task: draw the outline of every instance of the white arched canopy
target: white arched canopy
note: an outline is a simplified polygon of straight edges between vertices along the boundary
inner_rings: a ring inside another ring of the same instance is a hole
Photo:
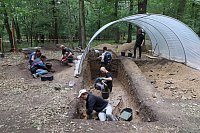
[[[173,18],[166,16],[158,14],[137,14],[139,15],[135,15],[123,18],[109,23],[100,28],[93,36],[89,42],[82,57],[83,61],[90,48],[90,46],[92,42],[95,38],[99,34],[105,29],[110,26],[116,23],[123,22],[129,22],[134,24],[142,28],[149,37],[152,43],[152,51],[154,51],[154,54],[158,55],[158,56],[179,62],[185,63],[187,65],[200,70],[200,39],[193,30],[183,23]],[[79,67],[79,73],[81,72],[82,60]]]

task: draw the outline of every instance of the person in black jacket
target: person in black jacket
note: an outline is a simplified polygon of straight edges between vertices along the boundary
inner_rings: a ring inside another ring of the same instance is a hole
[[[60,47],[62,51],[62,55],[61,62],[64,63],[68,64],[69,65],[73,65],[70,63],[73,63],[73,57],[74,59],[73,55],[73,51],[72,50],[68,48],[63,45],[60,46]]]
[[[100,69],[101,73],[105,74],[105,77],[100,78],[104,80],[105,80],[108,87],[111,93],[112,91],[113,84],[112,81],[113,80],[112,75],[105,67],[101,67]]]
[[[90,117],[91,116],[94,109],[98,114],[98,118],[99,116],[100,121],[106,121],[106,118],[111,121],[115,120],[113,118],[112,111],[112,107],[107,101],[100,97],[94,95],[90,93],[88,93],[86,89],[83,89],[79,91],[78,99],[79,98],[83,98],[81,99],[86,100],[86,103],[87,113]]]
[[[139,60],[141,58],[142,48],[142,47],[144,44],[144,36],[142,32],[142,29],[139,29],[138,32],[136,39],[135,45],[134,48],[134,54],[133,58],[136,58],[136,49],[139,48]]]

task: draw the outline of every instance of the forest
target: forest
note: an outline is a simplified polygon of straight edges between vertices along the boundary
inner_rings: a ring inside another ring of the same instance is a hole
[[[85,48],[88,41],[96,31],[104,25],[112,21],[132,15],[145,13],[152,14],[161,14],[172,17],[181,21],[187,25],[200,36],[200,0],[0,0],[0,34],[1,52],[5,49],[13,51],[18,47],[37,46],[40,44],[54,43],[52,44],[65,43],[70,43],[72,48],[75,45]],[[136,32],[136,26],[126,23],[119,23],[107,29],[98,36],[95,40],[104,41],[110,41],[114,43],[119,43],[123,41],[127,42],[131,42]]]

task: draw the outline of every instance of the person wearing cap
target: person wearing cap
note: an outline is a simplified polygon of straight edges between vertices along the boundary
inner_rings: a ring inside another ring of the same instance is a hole
[[[112,79],[112,75],[105,67],[101,67],[100,69],[101,73],[105,74],[105,77],[102,77],[103,80],[105,80],[108,87],[111,93],[112,91],[113,84],[112,81],[113,77]]]
[[[141,57],[142,47],[144,44],[144,36],[142,32],[142,29],[138,29],[138,33],[136,39],[135,45],[134,48],[134,54],[133,58],[136,58],[136,49],[139,48],[139,60]]]
[[[107,101],[100,97],[94,95],[90,93],[88,93],[86,89],[83,89],[79,91],[78,99],[79,98],[80,98],[87,101],[86,102],[87,113],[90,117],[91,116],[94,109],[98,114],[98,118],[99,116],[100,121],[106,121],[106,118],[111,121],[115,120],[114,119],[112,113],[112,107]]]

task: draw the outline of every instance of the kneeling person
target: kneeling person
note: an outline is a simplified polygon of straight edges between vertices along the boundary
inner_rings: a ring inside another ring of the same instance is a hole
[[[112,75],[105,67],[101,67],[100,69],[101,73],[105,74],[105,77],[101,79],[105,80],[108,87],[111,93],[112,91],[113,84],[112,81],[113,80]]]
[[[43,62],[46,60],[46,56],[42,55],[41,57],[34,60],[30,69],[31,72],[34,78],[36,78],[41,75],[48,73],[49,70],[48,69],[46,66],[47,65]]]
[[[99,97],[87,92],[86,89],[83,89],[79,91],[78,99],[79,98],[83,98],[81,99],[86,100],[86,103],[87,113],[90,117],[94,109],[98,114],[98,118],[99,116],[100,121],[106,121],[106,118],[108,118],[108,120],[113,121],[114,119],[112,113],[112,106],[105,100],[100,97]]]
[[[71,66],[73,62],[73,58],[74,59],[72,50],[68,48],[63,45],[60,46],[60,47],[62,51],[62,55],[61,62],[67,64]]]

